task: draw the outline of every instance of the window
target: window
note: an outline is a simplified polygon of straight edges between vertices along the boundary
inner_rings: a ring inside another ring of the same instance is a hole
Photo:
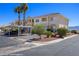
[[[39,22],[39,19],[36,19],[36,22]]]
[[[50,20],[53,21],[53,17],[52,16]]]
[[[42,21],[47,21],[47,18],[42,18]]]

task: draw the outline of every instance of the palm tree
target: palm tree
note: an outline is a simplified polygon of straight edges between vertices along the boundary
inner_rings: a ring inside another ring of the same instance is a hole
[[[18,13],[18,25],[22,25],[20,24],[21,20],[20,19],[21,7],[19,6],[15,8],[15,12]]]
[[[25,18],[26,14],[25,14],[28,9],[28,7],[26,3],[22,3],[21,5],[21,9],[23,14],[23,25],[25,26],[26,21]]]

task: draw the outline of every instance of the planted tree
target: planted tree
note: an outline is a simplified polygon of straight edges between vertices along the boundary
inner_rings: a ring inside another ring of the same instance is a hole
[[[18,13],[18,25],[20,25],[20,16],[21,10],[20,6],[19,6],[15,8],[15,12]]]
[[[21,8],[23,15],[23,24],[25,27],[26,19],[25,21],[26,12],[28,9],[28,7],[26,3],[21,3]]]

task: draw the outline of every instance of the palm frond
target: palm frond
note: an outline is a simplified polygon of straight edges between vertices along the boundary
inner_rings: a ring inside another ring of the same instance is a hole
[[[21,7],[19,6],[17,7],[16,7],[14,11],[18,13],[22,12],[21,11]]]
[[[21,6],[22,12],[28,10],[28,7],[26,3],[21,3]]]

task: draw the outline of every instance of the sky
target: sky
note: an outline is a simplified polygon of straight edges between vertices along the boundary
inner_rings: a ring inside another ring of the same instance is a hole
[[[79,4],[77,3],[28,3],[28,10],[26,12],[26,19],[28,16],[32,16],[31,17],[43,15],[53,13],[59,13],[68,18],[69,20],[69,26],[79,26]],[[18,14],[14,12],[14,9],[21,4],[17,3],[0,3],[0,25],[4,25],[9,24],[14,21],[18,19],[17,15],[18,17]],[[21,14],[21,20],[23,16]]]

